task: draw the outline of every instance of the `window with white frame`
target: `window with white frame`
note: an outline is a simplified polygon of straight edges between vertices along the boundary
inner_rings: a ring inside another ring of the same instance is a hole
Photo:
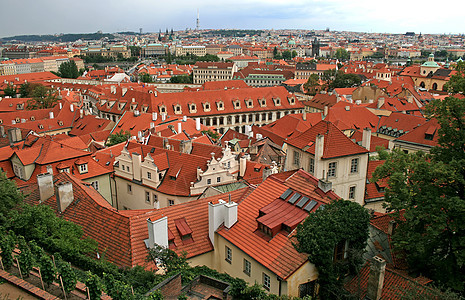
[[[146,191],[145,192],[145,202],[150,204],[150,192]]]
[[[232,262],[232,252],[231,248],[230,248],[227,246],[225,246],[225,260],[229,263],[231,264]]]
[[[153,203],[158,202],[158,195],[157,194],[153,194],[153,202],[155,202]]]
[[[82,173],[86,173],[88,171],[87,164],[83,164],[79,165],[79,171],[82,175]]]
[[[147,172],[147,178],[150,179],[151,179],[151,172]]]
[[[251,272],[251,265],[250,261],[249,261],[246,259],[244,259],[244,262],[243,271],[246,275],[250,276]]]
[[[337,162],[331,162],[330,164],[329,162],[328,169],[328,177],[336,177]]]
[[[270,276],[264,273],[263,274],[263,287],[268,291],[270,290],[270,286],[271,284],[270,280]]]
[[[355,196],[356,186],[353,186],[349,187],[348,199],[355,199]]]
[[[359,158],[355,158],[351,160],[351,164],[350,173],[357,173],[359,168]]]

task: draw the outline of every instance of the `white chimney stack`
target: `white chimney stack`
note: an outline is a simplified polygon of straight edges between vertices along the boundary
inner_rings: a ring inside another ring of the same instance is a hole
[[[49,119],[54,119],[54,114],[51,110],[49,113]]]
[[[182,121],[185,122],[187,121],[187,116],[183,116]]]
[[[200,131],[201,129],[201,125],[200,118],[197,118],[195,119],[196,123],[196,131]]]
[[[214,240],[214,236],[215,232],[220,226],[220,225],[224,223],[224,215],[225,213],[224,206],[226,202],[220,199],[218,204],[212,204],[210,201],[209,206],[209,237],[211,242],[213,246],[215,245]]]
[[[64,212],[68,206],[72,203],[74,199],[72,183],[70,182],[61,182],[63,183],[58,183],[56,186],[56,193],[57,207],[60,213]]]
[[[158,116],[156,112],[152,112],[152,121],[156,121]]]
[[[370,151],[371,145],[371,129],[369,128],[364,128],[362,138],[362,146],[366,149]]]
[[[72,103],[70,106],[70,111],[73,112],[74,112],[74,106]]]
[[[229,229],[230,228],[237,222],[237,216],[238,204],[234,202],[230,202],[226,204],[225,205],[225,215],[224,226]]]
[[[40,202],[42,202],[54,195],[53,176],[52,174],[47,173],[37,174],[37,182],[39,189]]]
[[[166,119],[166,114],[163,113],[161,116],[162,116],[162,121],[165,121]]]
[[[177,134],[178,132],[178,134],[182,132],[182,123],[180,123],[182,122],[178,123]]]
[[[149,237],[146,244],[147,248],[152,248],[157,245],[167,248],[169,246],[168,241],[168,219],[166,216],[162,218],[154,221],[147,219],[148,233]]]

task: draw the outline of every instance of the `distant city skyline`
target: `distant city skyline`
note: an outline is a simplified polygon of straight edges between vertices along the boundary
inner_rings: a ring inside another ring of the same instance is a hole
[[[291,1],[277,0],[237,0],[233,2],[227,2],[208,0],[189,1],[185,0],[166,1],[140,0],[103,0],[97,1],[83,0],[79,1],[47,0],[3,0],[0,18],[0,37],[19,35],[74,33],[88,33],[100,31],[109,33],[127,31],[139,32],[140,27],[145,32],[156,32],[167,29],[182,30],[188,28],[195,29],[198,9],[200,13],[200,29],[291,29],[324,30],[327,26],[330,30],[345,31],[390,33],[404,33],[408,31],[426,34],[465,33],[465,24],[462,20],[463,2],[448,0],[442,1],[439,9],[438,2],[429,0],[421,1],[407,1],[395,0],[379,3],[367,0],[350,1],[344,0],[295,0]]]

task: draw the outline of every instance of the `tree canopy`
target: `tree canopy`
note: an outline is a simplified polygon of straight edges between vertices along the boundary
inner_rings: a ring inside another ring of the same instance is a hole
[[[458,62],[455,68],[457,72],[454,76],[453,74],[450,79],[445,85],[446,90],[450,92],[457,93],[462,93],[462,95],[465,91],[465,62]]]
[[[28,100],[27,109],[40,109],[53,108],[56,104],[58,100],[58,92],[52,88],[48,88],[42,85],[37,85],[34,89],[31,94],[32,99]]]
[[[129,131],[123,131],[121,128],[120,132],[118,132],[111,134],[110,135],[106,144],[108,146],[112,146],[127,141],[131,135]]]
[[[373,181],[383,178],[388,178],[388,187],[385,194],[388,209],[395,212],[398,225],[393,238],[394,246],[403,252],[409,264],[414,270],[424,274],[439,283],[455,290],[463,291],[465,279],[465,101],[449,97],[444,100],[431,103],[427,108],[428,118],[435,118],[440,126],[438,133],[438,146],[433,147],[430,154],[419,152],[409,154],[399,151],[394,151],[384,165],[380,166],[374,173]]]
[[[65,62],[60,65],[58,69],[59,76],[63,78],[72,78],[74,79],[80,76],[80,74],[76,64],[74,60],[70,60],[69,62]]]
[[[336,50],[335,57],[340,60],[346,60],[350,58],[350,56],[347,50],[341,47]]]
[[[332,299],[339,298],[343,293],[341,277],[350,270],[354,271],[356,267],[362,263],[362,259],[361,255],[366,246],[366,242],[368,238],[368,232],[370,216],[367,210],[355,202],[343,200],[337,200],[310,214],[303,223],[298,226],[296,237],[298,242],[295,246],[298,251],[308,254],[309,259],[317,268],[319,273],[320,295],[323,299]],[[335,251],[336,245],[347,245],[345,259],[335,260]]]

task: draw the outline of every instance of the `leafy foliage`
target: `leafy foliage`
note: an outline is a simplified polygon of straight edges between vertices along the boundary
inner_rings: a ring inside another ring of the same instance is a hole
[[[156,247],[150,248],[149,253],[147,260],[153,260],[158,267],[164,269],[166,273],[170,273],[177,272],[187,269],[188,265],[186,257],[186,252],[179,256],[172,250],[168,248],[157,245],[154,246]]]
[[[42,109],[51,108],[55,106],[57,102],[58,98],[58,92],[50,88],[41,85],[37,85],[34,89],[32,93],[32,99],[28,101],[27,105],[27,109],[31,110],[34,109]]]
[[[9,84],[3,89],[3,93],[5,97],[15,97],[17,93],[16,87],[14,85],[10,84]]]
[[[120,132],[118,132],[111,134],[110,135],[106,144],[108,146],[112,146],[127,141],[131,135],[129,131],[123,131],[121,128]]]
[[[304,85],[305,89],[307,90],[309,95],[315,95],[316,93],[316,87],[319,86],[319,81],[320,79],[318,74],[311,74],[308,79],[306,83]]]
[[[385,198],[388,208],[396,212],[398,225],[393,238],[395,247],[405,253],[409,265],[416,271],[424,274],[448,288],[460,291],[464,291],[465,273],[465,133],[465,102],[455,98],[448,97],[444,100],[434,102],[427,107],[427,112],[430,118],[434,117],[440,125],[438,132],[438,140],[439,146],[433,148],[430,155],[420,152],[407,154],[399,151],[394,151],[384,165],[379,167],[375,172],[373,180],[381,178],[389,178]]]
[[[153,81],[153,80],[150,74],[146,73],[142,73],[138,75],[138,79],[142,82],[147,83],[152,83]]]
[[[213,132],[213,131],[209,129],[210,130],[202,130],[201,133],[205,135],[207,135],[212,139],[215,141],[217,141],[219,138],[220,137],[218,133],[217,132]]]
[[[16,240],[16,238],[13,232],[10,232],[2,234],[0,241],[1,241],[1,250],[2,262],[6,270],[10,269],[13,265],[13,260],[12,253],[15,248]]]
[[[354,271],[362,263],[361,254],[365,248],[368,235],[368,229],[370,216],[368,211],[355,202],[342,200],[336,200],[325,206],[325,208],[309,214],[305,221],[297,227],[297,232],[296,237],[298,242],[295,246],[297,250],[308,254],[310,262],[314,263],[319,272],[320,294],[323,299],[337,299],[343,295],[342,283],[339,279],[349,271]],[[342,242],[346,242],[348,246],[347,260],[334,261],[335,246]]]
[[[57,272],[52,260],[49,256],[44,253],[40,256],[38,260],[38,264],[40,268],[42,279],[47,286],[53,283],[56,277]]]
[[[7,179],[6,174],[2,171],[0,171],[0,200],[1,198],[0,205],[0,225],[4,223],[2,219],[6,217],[10,212],[12,208],[13,208],[23,201],[23,197],[22,193],[18,191],[15,182]]]
[[[18,261],[20,265],[22,275],[28,277],[29,277],[29,274],[32,270],[34,263],[34,259],[30,249],[29,248],[23,236],[18,236],[18,247],[21,252],[18,257]]]
[[[103,291],[103,285],[100,279],[97,275],[90,273],[92,272],[87,271],[86,276],[87,274],[87,278],[85,282],[86,286],[88,289],[90,297],[90,299],[101,299],[102,289]]]
[[[340,60],[345,60],[349,59],[350,56],[347,50],[341,47],[336,50],[335,57]]]
[[[191,75],[184,75],[172,76],[170,79],[170,83],[179,83],[192,84],[193,82],[193,73],[189,74]]]
[[[455,93],[462,93],[462,95],[465,91],[465,62],[458,62],[455,68],[457,72],[456,74],[451,76],[450,80],[446,83],[445,88],[447,91]]]
[[[105,292],[115,300],[123,300],[132,299],[133,297],[130,285],[119,280],[115,279],[113,275],[104,273],[103,276],[103,280],[105,287]]]
[[[60,65],[58,70],[60,77],[65,78],[76,78],[80,76],[80,74],[76,64],[74,60],[70,60],[69,62],[65,62]]]
[[[62,260],[60,255],[59,254],[55,254],[55,259],[58,273],[61,278],[63,282],[63,286],[66,293],[68,293],[74,289],[76,285],[77,281],[77,278],[75,273],[71,266],[71,264]],[[60,280],[58,277],[56,282],[60,284]]]
[[[354,74],[347,74],[342,72],[338,72],[335,77],[333,81],[330,83],[329,87],[330,89],[339,88],[347,88],[351,87],[358,86],[361,84],[361,79],[358,75]]]

